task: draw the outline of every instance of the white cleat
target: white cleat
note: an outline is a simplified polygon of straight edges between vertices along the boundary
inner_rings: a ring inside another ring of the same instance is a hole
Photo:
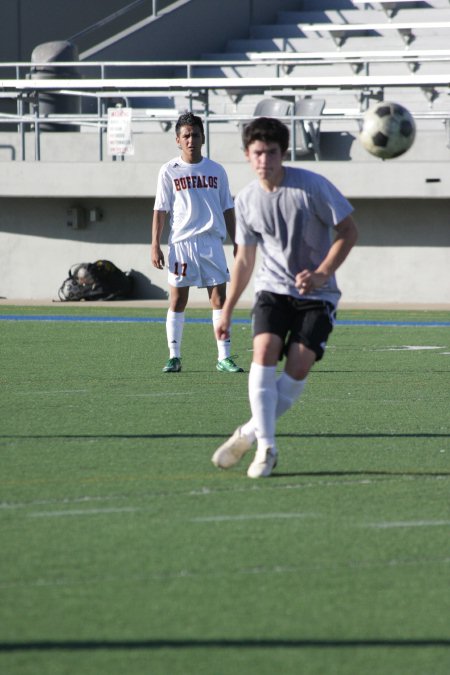
[[[241,434],[241,427],[238,427],[230,438],[216,450],[211,459],[212,463],[219,468],[229,468],[238,463],[246,452],[252,447],[253,443],[248,437]]]
[[[248,468],[247,473],[247,477],[254,478],[269,477],[277,464],[278,453],[275,447],[269,447],[259,450],[257,450],[253,461]]]

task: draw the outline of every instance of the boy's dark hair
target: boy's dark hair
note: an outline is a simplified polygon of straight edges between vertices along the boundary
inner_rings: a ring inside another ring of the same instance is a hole
[[[286,125],[276,118],[261,117],[253,120],[245,126],[242,134],[242,138],[244,149],[247,150],[250,144],[255,141],[262,141],[268,143],[278,143],[283,154],[286,152],[289,146],[289,130]]]
[[[203,137],[205,136],[203,123],[201,118],[195,115],[191,112],[184,112],[178,119],[175,128],[176,135],[179,136],[182,126],[197,126],[200,130]]]

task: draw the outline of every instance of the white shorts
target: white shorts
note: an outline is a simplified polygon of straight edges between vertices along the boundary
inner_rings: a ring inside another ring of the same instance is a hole
[[[229,281],[230,277],[221,237],[206,232],[194,237],[170,244],[168,258],[168,281],[171,286],[177,287],[196,286],[200,288],[215,286]]]

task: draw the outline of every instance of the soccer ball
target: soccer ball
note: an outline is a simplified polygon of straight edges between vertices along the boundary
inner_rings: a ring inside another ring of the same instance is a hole
[[[408,110],[398,103],[383,101],[374,106],[366,111],[363,117],[363,123],[359,138],[364,148],[371,154],[383,159],[395,158],[403,154],[412,146],[415,136],[415,125],[414,118]]]

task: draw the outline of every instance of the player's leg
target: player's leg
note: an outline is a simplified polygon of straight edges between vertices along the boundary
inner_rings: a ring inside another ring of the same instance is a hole
[[[292,377],[284,369],[278,377],[276,382],[277,392],[277,402],[275,414],[276,420],[291,408],[295,401],[299,399],[306,385],[307,377],[299,380]],[[245,423],[239,427],[240,435],[246,438],[247,445],[251,446],[256,440],[255,427],[255,423],[252,417]]]
[[[257,446],[255,456],[247,471],[247,475],[252,478],[266,477],[270,475],[277,462],[277,450],[275,442],[276,414],[278,401],[277,378],[276,368],[283,352],[283,348],[290,323],[290,309],[285,297],[273,293],[263,292],[258,294],[253,310],[253,358],[249,376],[249,399]]]
[[[286,351],[286,362],[284,368],[277,381],[277,396],[276,419],[289,410],[302,394],[305,388],[308,375],[315,363],[323,357],[326,344],[334,325],[335,317],[333,308],[323,303],[311,303],[307,306],[297,308],[293,316],[290,339]],[[251,440],[256,424],[253,418],[241,427],[241,434]]]
[[[220,372],[243,372],[242,368],[236,364],[231,355],[231,336],[224,340],[216,339],[218,359],[216,367]],[[226,297],[226,283],[207,287],[207,289],[212,309],[212,323],[213,325],[213,330],[220,321],[222,310]]]
[[[166,322],[166,332],[169,351],[169,359],[162,371],[166,372],[181,372],[181,349],[184,326],[185,312],[189,296],[189,289],[198,279],[198,268],[195,258],[195,252],[189,240],[172,244],[169,249],[168,258],[168,278],[170,293],[169,307]]]
[[[275,425],[275,413],[277,402],[276,377],[276,366],[281,354],[288,323],[282,307],[277,305],[277,295],[263,292],[258,295],[253,311],[253,360],[249,375],[249,398],[252,411],[252,417],[249,423],[238,428],[230,438],[216,450],[211,460],[217,467],[228,468],[237,463],[252,446],[258,436],[260,446],[274,447]]]
[[[302,343],[292,341],[288,348],[286,361],[283,373],[287,384],[285,393],[289,399],[289,381],[300,383],[305,386],[308,374],[315,363],[317,359],[317,353]]]
[[[202,285],[206,286],[212,311],[213,329],[220,320],[221,312],[226,299],[226,285],[230,278],[227,262],[221,238],[208,232],[197,237],[197,247],[202,279]],[[244,371],[234,361],[231,355],[231,338],[222,341],[217,339],[218,362],[215,367],[221,372],[235,373]]]
[[[285,368],[276,381],[276,399],[275,420],[288,411],[303,393],[309,372],[316,361],[323,357],[325,344],[334,324],[334,310],[323,303],[316,303],[311,306],[302,305],[298,307],[292,306],[292,300],[282,301],[271,294],[261,294],[255,306],[255,332],[271,325],[277,328],[282,336],[286,327],[282,328],[282,317],[290,324],[291,336],[287,350]],[[237,429],[231,437],[214,454],[212,460],[217,466],[227,468],[237,463],[250,448],[256,439],[257,420],[254,414],[251,419]],[[269,355],[265,338],[260,338],[256,335],[254,341],[256,348],[254,352],[254,361],[261,364],[272,362],[276,364],[276,354]],[[254,384],[251,381],[253,377],[252,369],[256,372],[252,365],[249,380],[249,396],[256,395],[256,402],[252,407],[252,413],[258,404],[257,388],[260,386],[256,376]],[[268,445],[271,440],[261,437],[261,446]],[[265,421],[269,419],[262,408]],[[271,304],[276,310],[270,309]],[[282,316],[278,312],[281,308]]]
[[[328,306],[323,304],[319,304],[297,312],[292,326],[290,339],[286,351],[286,361],[284,370],[279,377],[276,384],[277,390],[277,401],[275,415],[276,420],[291,408],[295,402],[299,399],[305,388],[308,375],[314,364],[323,357],[326,343],[334,324],[334,314]],[[250,440],[253,428],[258,439],[257,425],[258,423],[253,414],[251,421],[241,427],[241,434],[246,435]]]
[[[272,333],[256,334],[253,340],[253,360],[250,368],[248,385],[249,393],[249,399],[257,445],[255,456],[247,471],[247,475],[252,478],[267,477],[275,466],[277,461],[277,451],[275,441],[276,417],[277,400],[278,398],[276,369],[283,343],[282,337]]]
[[[170,286],[170,302],[166,320],[166,333],[169,352],[169,359],[167,363],[163,368],[163,372],[181,372],[181,348],[183,335],[185,316],[185,309],[188,301],[189,293],[189,286],[179,287]]]
[[[238,427],[230,438],[222,444],[214,454],[212,460],[215,465],[222,468],[230,468],[239,462],[247,451],[248,452],[256,441],[255,422],[252,416],[247,422]],[[295,401],[299,399],[305,387],[307,379],[297,380],[293,378],[284,371],[278,377],[276,381],[277,395],[277,401],[275,415],[276,420],[291,408]]]
[[[276,366],[277,354],[282,347],[281,341],[277,336],[271,335],[271,343],[278,351],[273,354],[275,358],[275,366],[272,359],[258,357],[258,347],[264,339],[265,335],[255,337],[254,344],[254,357],[249,376],[249,397],[252,414],[252,418],[246,425],[242,425],[240,432],[241,436],[246,437],[250,443],[254,436],[257,442],[257,448],[254,459],[248,468],[247,475],[252,478],[266,477],[270,475],[277,462],[277,451],[275,438],[276,420],[291,408],[301,395],[305,387],[307,376],[316,359],[316,354],[302,344],[292,343],[289,348],[286,366],[289,370],[285,369],[277,379],[276,374]]]
[[[212,318],[213,330],[216,326],[219,323],[222,311],[222,308],[225,302],[226,296],[226,283],[222,283],[214,286],[207,287],[207,290],[212,311]],[[229,338],[225,340],[217,340],[218,361],[220,361],[230,356],[231,343],[231,339]]]

